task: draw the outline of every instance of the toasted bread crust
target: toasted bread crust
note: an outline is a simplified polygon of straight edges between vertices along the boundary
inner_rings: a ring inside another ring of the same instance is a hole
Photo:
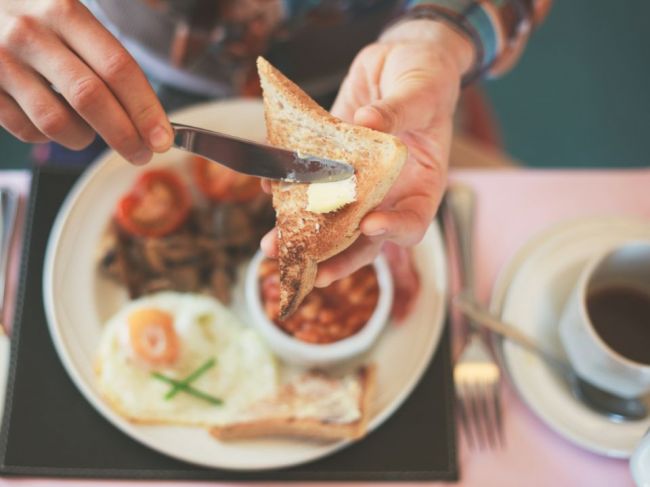
[[[258,70],[263,90],[268,141],[274,145],[316,156],[345,161],[354,166],[357,177],[357,200],[335,212],[318,214],[306,211],[308,185],[273,183],[273,204],[276,211],[279,247],[280,287],[280,317],[285,318],[294,311],[313,287],[316,276],[317,264],[341,252],[354,242],[359,235],[359,225],[363,217],[381,202],[399,174],[407,156],[406,146],[394,136],[366,128],[345,123],[328,113],[294,84],[262,58],[258,58]]]
[[[299,418],[291,416],[255,419],[250,421],[235,423],[211,428],[211,434],[221,440],[232,440],[257,437],[279,436],[288,437],[296,437],[315,440],[328,441],[347,439],[351,440],[363,437],[366,433],[371,402],[375,392],[376,370],[374,366],[366,366],[360,368],[357,372],[362,391],[359,401],[360,416],[357,421],[346,423],[339,423],[329,422],[315,418]]]

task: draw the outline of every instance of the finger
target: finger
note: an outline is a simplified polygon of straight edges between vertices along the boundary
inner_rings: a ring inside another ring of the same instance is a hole
[[[261,248],[263,253],[268,257],[273,258],[277,258],[278,254],[278,247],[277,230],[278,229],[274,228],[266,234],[262,239],[260,243]]]
[[[95,73],[55,36],[44,33],[35,37],[29,46],[22,49],[25,61],[44,76],[59,92],[73,109],[112,147],[128,160],[136,164],[148,163],[153,153],[143,141],[124,109],[106,85]]]
[[[427,109],[426,101],[430,97],[423,90],[424,86],[416,84],[402,84],[398,89],[388,96],[369,105],[360,107],[354,114],[354,123],[383,132],[395,134],[409,130],[415,130],[425,127],[431,119],[432,108]]]
[[[55,22],[54,27],[62,38],[109,87],[126,111],[143,140],[147,142],[150,149],[156,152],[163,152],[169,149],[173,140],[173,132],[163,108],[141,69],[132,57],[113,35],[101,25],[87,8],[80,4],[64,20],[62,16]]]
[[[352,123],[354,119],[355,107],[359,105],[354,105],[353,97],[355,92],[354,86],[355,74],[351,73],[343,80],[335,101],[330,110],[331,114],[340,119],[346,122]]]
[[[380,91],[377,84],[384,58],[389,47],[387,45],[374,43],[367,46],[358,53],[353,62],[348,73],[343,81],[331,110],[332,115],[353,124],[355,112],[359,107],[366,105],[380,96]]]
[[[382,95],[380,99],[359,108],[354,114],[354,122],[374,129],[394,134],[410,130],[426,129],[436,115],[438,96],[437,89],[439,73],[418,64],[410,64],[422,61],[413,59],[412,53],[406,49],[403,54],[395,52],[383,67],[383,72],[395,72],[394,80],[382,87]]]
[[[354,272],[364,266],[373,262],[380,250],[383,243],[383,239],[378,239],[361,236],[348,248],[342,252],[324,262],[319,264],[317,277],[315,283],[315,287],[326,287],[336,280],[343,278]]]
[[[268,194],[271,194],[272,190],[271,181],[267,179],[262,178],[261,181],[261,186],[263,191]]]
[[[71,149],[79,150],[87,146],[94,138],[94,132],[62,99],[53,92],[42,77],[29,68],[19,63],[4,51],[0,51],[0,85],[15,101],[37,129],[51,139]]]
[[[0,125],[6,129],[10,133],[21,141],[29,143],[38,143],[47,141],[48,139],[45,135],[38,130],[25,114],[18,104],[11,97],[4,93],[0,92]]]
[[[361,224],[361,230],[364,235],[372,237],[380,236],[397,244],[403,246],[410,246],[415,245],[421,241],[433,217],[433,212],[425,211],[411,202],[412,206],[402,210],[375,211],[365,216]]]

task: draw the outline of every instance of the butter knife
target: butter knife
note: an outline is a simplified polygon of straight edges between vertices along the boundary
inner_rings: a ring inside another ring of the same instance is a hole
[[[174,130],[174,146],[181,149],[204,157],[240,173],[269,179],[305,183],[339,181],[350,177],[355,173],[352,165],[343,162],[312,156],[259,143],[204,129],[176,123],[171,123]]]

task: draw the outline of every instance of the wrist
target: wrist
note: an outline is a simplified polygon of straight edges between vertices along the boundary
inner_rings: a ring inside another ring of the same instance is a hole
[[[389,43],[400,42],[432,43],[441,48],[450,58],[454,62],[461,77],[467,74],[475,66],[477,55],[475,45],[467,35],[442,21],[427,19],[409,19],[397,23],[385,30],[379,38],[379,42]]]

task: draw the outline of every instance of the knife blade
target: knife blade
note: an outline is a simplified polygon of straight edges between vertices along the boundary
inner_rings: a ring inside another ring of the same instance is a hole
[[[174,146],[181,149],[204,157],[238,172],[245,174],[269,179],[303,183],[324,182],[332,182],[346,179],[354,175],[354,168],[349,164],[342,162],[303,154],[259,143],[204,129],[176,123],[171,123],[174,130]]]

